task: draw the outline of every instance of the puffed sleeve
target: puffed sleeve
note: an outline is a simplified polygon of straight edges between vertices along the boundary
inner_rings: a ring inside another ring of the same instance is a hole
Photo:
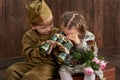
[[[95,40],[95,35],[89,31],[86,30],[85,39],[87,41],[91,40]]]
[[[87,30],[84,38],[85,39],[81,39],[81,43],[80,44],[76,46],[76,48],[81,49],[88,50],[92,50],[94,54],[94,56],[97,56],[98,49],[97,45],[95,41],[95,35],[92,33],[88,31]]]
[[[98,50],[97,43],[95,41],[95,36],[92,32],[88,31],[86,31],[86,37],[85,37],[87,44],[89,47],[89,48],[93,50],[95,56],[97,56]]]

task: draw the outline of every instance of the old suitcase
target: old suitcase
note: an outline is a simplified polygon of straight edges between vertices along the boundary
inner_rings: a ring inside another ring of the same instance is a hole
[[[106,65],[108,66],[104,69],[103,73],[104,71],[104,79],[102,80],[115,80],[115,67],[114,67],[110,65]],[[77,75],[73,75],[73,80],[84,80],[83,77],[84,79],[84,74],[75,74]],[[96,79],[97,80],[99,80],[97,76]],[[57,80],[61,80],[59,79],[54,79]]]

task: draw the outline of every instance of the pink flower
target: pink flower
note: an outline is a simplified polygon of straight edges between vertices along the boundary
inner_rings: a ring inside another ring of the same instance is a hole
[[[96,62],[96,64],[100,64],[100,60],[96,57],[93,59],[93,62]]]
[[[100,69],[103,70],[106,66],[106,62],[105,61],[101,61],[100,65]]]
[[[94,70],[90,67],[88,67],[84,69],[84,73],[86,74],[90,74],[89,75],[94,73]]]

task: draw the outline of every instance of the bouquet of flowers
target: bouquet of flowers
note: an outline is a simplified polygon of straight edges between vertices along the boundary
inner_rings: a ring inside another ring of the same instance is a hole
[[[77,51],[73,54],[73,58],[78,60],[80,63],[80,64],[84,64],[85,62],[86,65],[84,69],[84,73],[90,75],[88,74],[93,74],[93,73],[97,74],[97,77],[98,75],[101,80],[103,78],[103,74],[102,70],[106,67],[107,61],[105,61],[104,57],[95,57],[93,51],[87,50],[82,50],[81,52]]]

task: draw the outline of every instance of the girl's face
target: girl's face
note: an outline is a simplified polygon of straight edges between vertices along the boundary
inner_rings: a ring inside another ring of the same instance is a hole
[[[72,26],[72,28],[70,29],[66,27],[63,25],[60,26],[60,27],[63,32],[64,32],[66,36],[73,35],[79,35],[79,31],[78,26]]]
[[[70,29],[62,25],[61,24],[61,29],[65,34],[67,38],[67,39],[71,40],[74,44],[80,44],[80,42],[79,35],[80,35],[78,26],[72,26],[72,28]]]
[[[44,23],[45,24],[38,25],[31,28],[38,30],[37,31],[41,34],[45,34],[46,35],[50,34],[51,31],[53,26],[53,19],[52,14]]]

